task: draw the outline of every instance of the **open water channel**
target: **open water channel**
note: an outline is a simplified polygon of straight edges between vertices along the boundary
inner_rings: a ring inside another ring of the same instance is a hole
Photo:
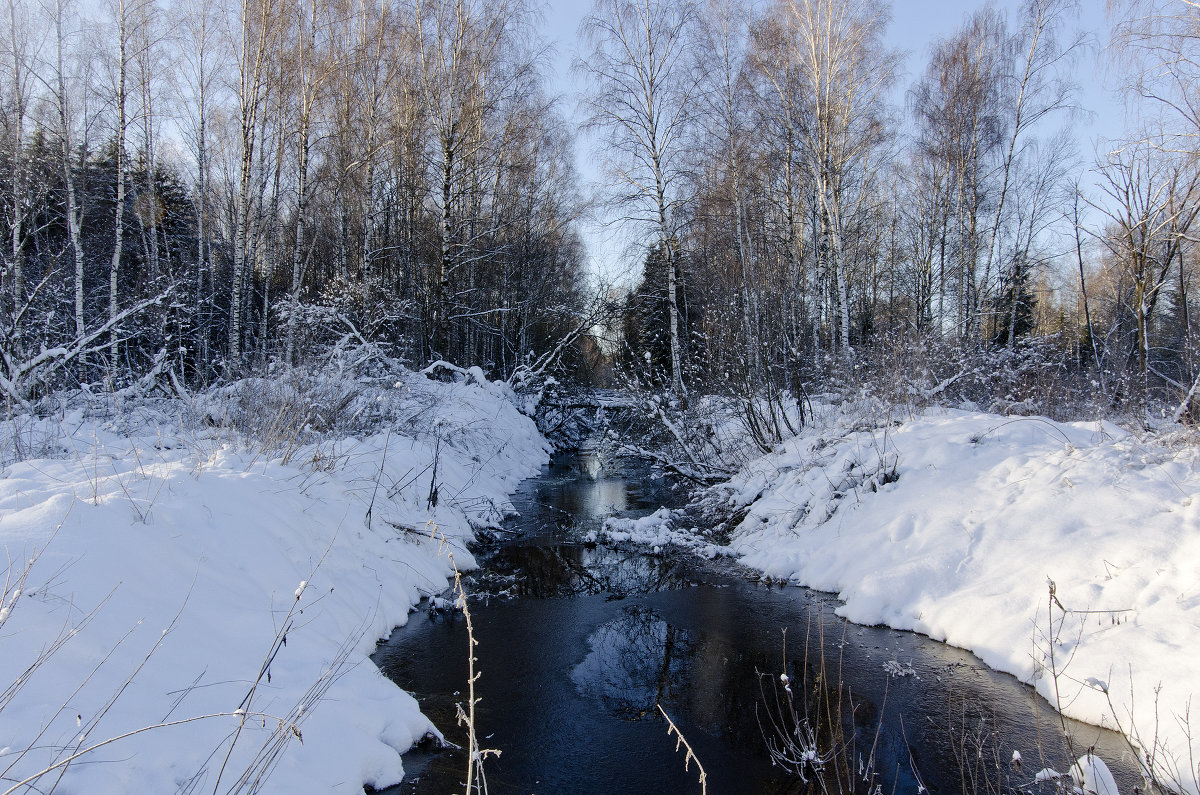
[[[855,707],[840,742],[856,761],[873,758],[880,792],[986,792],[980,770],[1011,785],[1031,783],[1040,767],[1070,768],[1062,724],[1048,704],[1012,677],[991,671],[971,654],[916,634],[850,624],[836,617],[837,597],[803,588],[757,583],[733,563],[704,561],[686,553],[659,554],[584,544],[582,537],[609,516],[639,516],[682,500],[664,481],[635,465],[604,466],[594,450],[558,455],[540,476],[526,482],[513,500],[521,514],[505,525],[512,537],[478,551],[481,568],[469,580],[480,670],[477,725],[482,747],[502,750],[486,763],[487,788],[494,795],[509,793],[620,793],[626,795],[700,792],[693,762],[689,771],[655,704],[661,704],[690,742],[706,771],[708,793],[801,793],[821,790],[772,764],[766,746],[787,637],[787,669],[796,691],[812,693],[823,659],[828,703]],[[455,703],[465,702],[467,631],[459,613],[429,610],[424,608],[377,649],[375,661],[390,678],[415,695],[449,742],[466,745],[465,731],[455,724]],[[461,793],[465,758],[462,750],[422,748],[404,755],[406,779],[389,793]],[[1123,792],[1130,792],[1137,780],[1120,737],[1088,725],[1066,722],[1078,753],[1090,747],[1112,767]],[[1023,756],[1020,767],[1011,764],[1014,749]],[[808,656],[808,687],[800,686]],[[826,726],[824,747],[834,743]],[[838,678],[845,688],[836,702]]]

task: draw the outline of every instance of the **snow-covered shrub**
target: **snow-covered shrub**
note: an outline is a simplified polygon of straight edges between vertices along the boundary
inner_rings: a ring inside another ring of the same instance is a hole
[[[859,349],[852,358],[828,357],[823,377],[826,384],[844,397],[867,394],[912,414],[933,405],[979,408],[995,413],[1026,416],[1035,414],[1064,420],[1089,418],[1112,413],[1112,401],[1081,367],[1062,340],[1049,336],[1024,339],[1014,346],[992,347],[965,346],[930,335],[918,341],[907,335],[881,335],[870,348]]]
[[[0,792],[49,792],[69,764],[58,792],[287,791],[347,792],[394,785],[401,776],[400,753],[433,728],[413,700],[366,663],[379,638],[403,621],[420,596],[442,588],[450,568],[422,527],[435,520],[463,566],[474,562],[464,546],[478,528],[494,526],[512,509],[506,495],[543,463],[546,450],[531,421],[514,410],[508,388],[469,371],[470,382],[438,383],[411,371],[380,372],[373,363],[350,375],[277,367],[272,377],[234,382],[206,392],[173,397],[131,394],[120,404],[109,394],[64,394],[52,415],[22,414],[0,432],[14,435],[22,459],[0,470],[0,575],[0,740]],[[435,506],[425,496],[436,487],[442,496]]]
[[[319,439],[324,433],[344,429],[346,412],[360,392],[355,382],[320,377],[301,371],[292,371],[282,377],[243,379],[204,394],[200,401],[202,416],[210,424],[234,430],[242,439],[252,441],[264,451],[282,454],[286,462],[297,445]]]
[[[293,362],[336,367],[338,372],[357,371],[375,359],[404,361],[410,344],[401,332],[401,324],[410,307],[391,293],[377,276],[359,280],[333,279],[315,300],[283,300],[277,306],[278,323],[291,338]]]
[[[686,405],[668,393],[643,393],[637,396],[636,407],[624,412],[610,429],[608,440],[617,453],[647,459],[664,470],[697,484],[712,483],[728,477],[750,454],[752,443],[745,431],[744,420],[737,401],[717,396],[697,398]]]

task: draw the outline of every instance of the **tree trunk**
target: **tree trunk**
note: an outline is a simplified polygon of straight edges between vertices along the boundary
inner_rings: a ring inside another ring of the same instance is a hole
[[[56,101],[62,148],[64,185],[66,189],[66,209],[68,232],[71,243],[74,265],[73,289],[74,293],[74,321],[76,338],[82,338],[85,334],[84,301],[84,258],[81,240],[80,219],[81,213],[78,205],[73,160],[72,132],[68,110],[63,59],[64,35],[62,29],[63,10],[60,0],[55,7],[56,61]]]
[[[451,208],[454,160],[454,141],[451,135],[445,135],[442,141],[440,244],[440,258],[433,286],[432,353],[441,358],[449,358],[450,333],[449,282],[454,264],[453,220]]]
[[[117,0],[118,26],[118,81],[115,101],[117,114],[115,152],[116,161],[115,165],[116,191],[114,214],[114,246],[109,271],[109,322],[114,324],[119,313],[118,279],[123,251],[125,188],[125,176],[126,101],[127,55],[128,36],[125,0]],[[119,330],[114,326],[110,332],[110,367],[114,372],[117,366]]]
[[[11,257],[8,264],[11,276],[11,291],[14,305],[19,305],[25,298],[24,269],[24,222],[27,199],[27,169],[24,145],[24,124],[26,113],[26,80],[18,40],[18,22],[16,10],[16,0],[9,0],[9,8],[14,104],[14,126],[12,146],[11,225]],[[61,53],[59,69],[61,77]],[[61,52],[61,31],[59,48]]]

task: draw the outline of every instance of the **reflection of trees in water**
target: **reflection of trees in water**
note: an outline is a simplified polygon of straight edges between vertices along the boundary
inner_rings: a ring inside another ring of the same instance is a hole
[[[651,715],[655,703],[679,696],[685,683],[684,670],[691,643],[688,634],[663,621],[652,609],[634,606],[625,608],[622,616],[599,627],[588,639],[591,650],[585,658],[571,673],[572,680],[583,695],[599,699],[607,711],[623,719],[636,720]]]
[[[531,502],[548,513],[562,512],[577,520],[596,519],[626,511],[632,507],[629,492],[631,484],[623,478],[608,476],[595,458],[576,461],[570,466],[556,466],[555,478],[539,486]]]
[[[516,545],[505,548],[496,554],[489,568],[498,569],[496,579],[513,595],[544,597],[590,595],[605,593],[622,594],[645,593],[678,588],[688,582],[676,561],[666,558],[651,557],[637,552],[624,552],[601,547],[591,549],[576,545]]]
[[[587,567],[603,584],[603,592],[621,594],[648,593],[676,589],[690,582],[684,575],[677,560],[669,556],[659,557],[649,556],[639,551],[623,551],[600,547],[582,550],[582,560]]]

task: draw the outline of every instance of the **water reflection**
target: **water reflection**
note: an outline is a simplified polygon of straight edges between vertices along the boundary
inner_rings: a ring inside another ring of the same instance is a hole
[[[678,501],[679,497],[670,489],[670,484],[643,468],[633,467],[625,463],[606,461],[598,450],[584,449],[578,451],[557,454],[548,467],[547,472],[516,495],[513,502],[523,516],[552,517],[552,529],[565,530],[582,523],[597,522],[606,517],[629,512],[655,508]],[[524,529],[544,530],[544,523],[538,522],[538,527],[530,529],[528,520],[518,520]]]
[[[684,664],[689,655],[689,636],[662,620],[651,608],[628,605],[621,616],[600,626],[588,637],[589,653],[571,672],[571,679],[584,697],[598,699],[607,712],[619,718],[630,720],[654,715],[655,703],[666,703],[678,696],[685,672]]]
[[[625,551],[580,543],[536,544],[516,543],[499,548],[490,560],[487,572],[476,578],[475,593],[488,596],[531,596],[543,598],[605,594],[611,598],[623,598],[631,594],[675,589],[694,584],[679,558],[646,555],[632,550]]]

